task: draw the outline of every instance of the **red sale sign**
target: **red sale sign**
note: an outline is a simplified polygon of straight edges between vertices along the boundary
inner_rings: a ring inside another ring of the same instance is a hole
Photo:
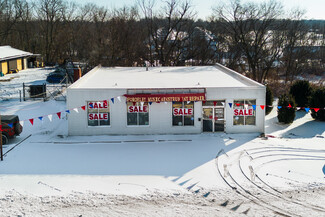
[[[253,116],[253,109],[234,109],[234,116]]]
[[[91,120],[108,120],[108,113],[89,113],[88,115],[88,119]]]
[[[106,102],[88,102],[88,109],[99,109],[97,108],[101,109],[108,108],[108,103]]]
[[[147,113],[148,111],[148,106],[128,106],[128,113]]]
[[[190,115],[188,116],[193,115],[193,109],[191,108],[174,108],[173,111],[173,115],[175,116]]]

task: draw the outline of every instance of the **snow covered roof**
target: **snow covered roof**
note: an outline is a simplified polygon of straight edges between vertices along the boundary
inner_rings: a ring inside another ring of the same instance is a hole
[[[168,67],[149,67],[147,72],[145,67],[96,67],[68,88],[101,89],[142,89],[165,88],[198,88],[221,87],[260,87],[264,88],[264,86],[238,73],[219,64],[214,66]]]
[[[6,60],[19,58],[33,55],[32,53],[28,52],[13,48],[10,46],[0,46],[0,61]]]

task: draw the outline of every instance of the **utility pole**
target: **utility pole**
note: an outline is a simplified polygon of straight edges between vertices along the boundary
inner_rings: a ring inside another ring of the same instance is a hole
[[[1,124],[0,131],[0,147],[1,161],[3,161],[3,146],[2,141],[3,143],[2,138],[2,130],[1,117],[1,113],[0,115],[0,126]]]

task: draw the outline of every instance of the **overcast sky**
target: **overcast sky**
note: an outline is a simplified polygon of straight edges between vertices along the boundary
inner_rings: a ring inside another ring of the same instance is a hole
[[[282,4],[289,9],[298,7],[302,9],[306,10],[305,19],[321,19],[325,20],[325,0],[281,0]],[[197,12],[198,18],[204,19],[212,14],[211,8],[216,5],[222,0],[191,0],[194,7]],[[91,2],[101,6],[105,6],[109,8],[114,8],[112,7],[118,8],[127,5],[125,6],[135,5],[136,0],[79,0],[75,2],[82,3]],[[251,0],[256,2],[260,2],[263,0]],[[156,0],[157,3],[162,1]],[[241,1],[247,1],[243,0]]]

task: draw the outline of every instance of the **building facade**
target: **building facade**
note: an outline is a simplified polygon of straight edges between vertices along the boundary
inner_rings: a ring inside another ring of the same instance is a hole
[[[28,58],[32,56],[33,54],[28,52],[16,49],[9,46],[0,46],[0,69],[3,74],[7,74],[10,70],[14,70],[18,69],[19,71],[28,68]]]
[[[95,135],[118,134],[191,134],[206,132],[247,133],[258,132],[263,134],[265,126],[265,86],[243,76],[221,65],[213,66],[181,67],[156,67],[147,69],[140,67],[122,67],[112,68],[96,67],[68,88],[67,93],[67,107],[71,110],[84,105],[84,110],[68,114],[69,135]]]

